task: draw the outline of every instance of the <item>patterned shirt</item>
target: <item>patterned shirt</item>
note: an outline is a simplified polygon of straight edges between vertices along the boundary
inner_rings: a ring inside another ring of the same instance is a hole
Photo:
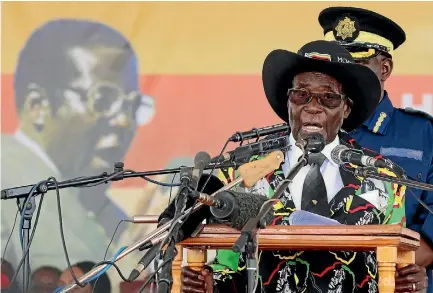
[[[375,252],[329,251],[259,251],[259,282],[256,292],[275,292],[279,293],[304,292],[378,292],[378,274]],[[340,173],[344,186],[329,202],[331,218],[345,225],[396,224],[405,226],[404,205],[405,187],[387,182],[381,182],[382,188],[378,188],[372,180],[355,176],[353,172],[356,166],[349,164],[340,166]],[[215,292],[246,292],[247,277],[246,272],[245,255],[228,250],[218,250],[216,258],[212,265],[214,272]],[[274,219],[271,225],[289,225],[288,217],[296,209],[289,191],[285,191],[274,206]],[[260,181],[248,191],[262,194],[271,197],[284,177],[282,166]],[[377,207],[359,195],[372,190],[379,190],[379,198],[387,204]],[[352,148],[361,149],[357,143],[344,132],[339,132],[340,143]],[[220,178],[227,183],[237,177],[237,172],[232,169],[221,170]],[[393,176],[401,176],[404,172],[396,167],[396,170],[376,169],[377,172]],[[364,154],[375,157],[376,153],[363,148]],[[250,160],[256,160],[262,157],[256,156]],[[282,133],[278,135],[288,135],[288,133]]]

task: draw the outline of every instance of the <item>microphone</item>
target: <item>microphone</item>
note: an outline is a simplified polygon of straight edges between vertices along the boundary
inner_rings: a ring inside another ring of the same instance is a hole
[[[260,155],[264,154],[269,153],[276,150],[281,150],[288,147],[290,144],[288,135],[283,135],[283,136],[271,138],[237,147],[234,151],[230,151],[220,156],[212,158],[211,163],[222,162],[230,160],[230,161],[238,163],[244,163],[248,162],[250,158],[254,155]]]
[[[209,154],[206,152],[201,152],[197,153],[194,159],[194,167],[192,171],[192,176],[190,185],[193,190],[196,190],[198,186],[199,182],[200,179],[203,173],[204,168],[211,162],[211,158]]]
[[[132,270],[129,276],[128,281],[132,282],[133,281],[140,275],[142,271],[144,271],[156,256],[159,251],[159,245],[155,245],[150,248],[140,260],[137,264],[136,268]]]
[[[190,237],[198,225],[199,226],[210,215],[208,207],[204,207],[191,214],[185,221],[180,230],[184,235],[180,240]],[[214,175],[205,173],[200,177],[198,188],[200,191],[204,184],[210,176],[210,178],[208,182],[203,191],[204,193],[208,194],[212,194],[223,187],[224,187],[224,183]],[[175,201],[173,200],[165,210],[159,215],[158,222],[158,227],[163,225],[170,220],[174,219],[175,209]],[[197,193],[192,193],[190,198],[187,202],[187,208],[191,208],[196,200],[192,197]],[[153,245],[152,241],[145,242],[146,248],[150,247]]]
[[[295,144],[297,146],[307,152],[316,153],[317,153],[321,152],[324,148],[326,144],[323,136],[319,133],[310,133],[306,138],[302,139],[302,138],[298,140]]]
[[[386,161],[382,159],[377,159],[373,157],[366,155],[360,150],[349,148],[343,145],[337,145],[331,152],[331,158],[336,164],[340,165],[348,163],[351,163],[358,166],[368,167],[381,168],[386,168],[387,166]]]
[[[259,194],[228,191],[224,191],[215,195],[214,200],[216,203],[209,208],[211,213],[219,222],[241,231],[250,218],[257,216],[262,206],[269,198]],[[273,220],[273,211],[270,211],[265,218],[265,222],[268,223]]]
[[[264,127],[260,128],[254,128],[248,131],[242,132],[237,132],[230,137],[230,141],[235,142],[240,142],[247,139],[258,138],[262,136],[266,136],[268,135],[286,131],[289,129],[289,125],[285,123],[280,123],[282,124],[278,124]]]

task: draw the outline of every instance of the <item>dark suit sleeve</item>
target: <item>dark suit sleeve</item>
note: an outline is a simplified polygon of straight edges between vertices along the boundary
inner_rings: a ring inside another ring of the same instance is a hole
[[[208,219],[210,215],[210,211],[208,206],[202,206],[201,208],[191,214],[182,226],[181,231],[182,229],[183,235],[183,239],[190,237],[194,231],[203,221],[203,220]],[[158,226],[162,225],[167,221],[173,219],[175,212],[175,200],[172,200],[168,207],[161,213],[158,219]],[[192,207],[194,203],[194,199],[189,199],[187,202],[187,208]]]
[[[208,206],[203,206],[191,214],[182,226],[181,230],[182,230],[184,235],[183,239],[190,237],[196,228],[206,219],[210,218],[210,210]],[[212,176],[203,191],[204,193],[211,194],[219,189],[225,185],[217,177],[212,175],[204,174],[200,179],[198,187],[198,190],[200,190],[209,176]],[[172,200],[168,207],[161,213],[158,219],[158,226],[173,218],[175,213],[175,200]],[[191,208],[196,200],[190,198],[187,202],[186,208]]]
[[[432,248],[433,246],[433,214],[423,207],[422,206],[421,213],[421,219],[425,219],[421,229],[421,234],[423,238],[423,239],[427,241]],[[424,192],[422,197],[421,200],[433,210],[433,192]],[[427,177],[427,183],[432,184],[433,184],[433,161],[429,169]]]

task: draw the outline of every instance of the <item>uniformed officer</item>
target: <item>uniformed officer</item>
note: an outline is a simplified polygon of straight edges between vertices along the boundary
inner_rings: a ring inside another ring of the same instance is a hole
[[[382,85],[382,98],[374,114],[359,128],[350,134],[363,146],[379,152],[404,168],[410,178],[416,180],[433,184],[433,117],[423,112],[409,108],[401,109],[394,107],[384,87],[386,80],[391,76],[393,68],[393,51],[406,41],[406,35],[402,28],[391,20],[377,13],[363,9],[347,7],[331,7],[322,11],[319,16],[319,22],[324,31],[325,39],[329,41],[336,41],[349,50],[356,61],[367,66],[376,73]],[[433,267],[433,215],[416,200],[416,196],[433,210],[433,193],[410,188],[406,193],[406,215],[408,228],[419,232],[421,236],[421,245],[416,254],[416,264],[426,268],[429,279],[429,287],[427,292],[433,293],[432,271]],[[402,288],[397,284],[396,291],[416,291],[415,288]],[[399,280],[409,277],[406,271],[399,270],[400,276]],[[414,267],[410,279],[419,274]]]

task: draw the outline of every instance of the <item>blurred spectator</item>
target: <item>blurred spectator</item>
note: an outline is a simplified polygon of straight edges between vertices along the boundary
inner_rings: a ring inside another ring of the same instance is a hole
[[[12,267],[11,263],[4,259],[1,259],[1,273],[0,288],[1,292],[13,293],[17,293],[19,292],[16,281],[10,288],[10,283],[15,273],[15,269]]]
[[[83,288],[77,287],[73,292],[86,293],[111,293],[111,285],[108,277],[105,272],[104,274],[100,276],[97,280],[93,281],[88,285]],[[85,273],[89,272],[95,265],[95,263],[87,261],[83,261],[76,264],[71,267],[76,277],[78,278],[82,277]],[[70,272],[69,268],[66,268],[61,275],[57,286],[61,286],[68,285],[75,282]]]
[[[36,270],[32,273],[31,282],[30,293],[52,293],[56,288],[60,278],[62,272],[60,269],[50,266],[42,266]]]

